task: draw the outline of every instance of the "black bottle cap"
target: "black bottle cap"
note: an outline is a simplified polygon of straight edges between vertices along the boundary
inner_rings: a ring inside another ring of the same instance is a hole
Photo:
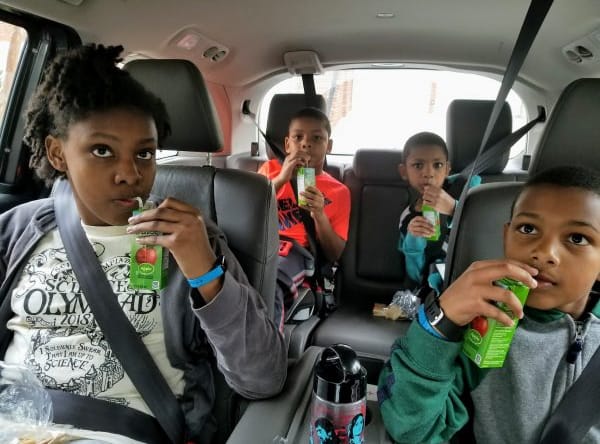
[[[323,350],[319,359],[315,367],[315,374],[313,388],[316,395],[320,398],[333,403],[350,403],[358,401],[366,396],[367,380],[367,374],[366,370],[360,363],[353,349],[347,345],[343,344],[335,344]]]

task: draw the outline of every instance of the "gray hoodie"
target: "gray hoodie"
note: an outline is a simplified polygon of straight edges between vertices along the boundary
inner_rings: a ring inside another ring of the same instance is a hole
[[[175,262],[170,260],[169,283],[161,292],[161,309],[167,353],[170,364],[184,371],[185,387],[181,402],[191,434],[208,442],[216,427],[214,419],[211,414],[215,392],[210,360],[215,356],[217,365],[230,387],[246,398],[263,398],[277,394],[285,382],[287,367],[284,339],[268,316],[259,294],[250,285],[238,262],[228,247],[223,234],[212,221],[205,221],[209,238],[215,252],[226,256],[228,265],[222,289],[213,301],[198,309],[193,309],[190,297],[191,288]],[[12,332],[5,327],[12,314],[9,295],[32,251],[45,234],[57,228],[53,197],[26,203],[0,215],[0,360],[12,339]]]

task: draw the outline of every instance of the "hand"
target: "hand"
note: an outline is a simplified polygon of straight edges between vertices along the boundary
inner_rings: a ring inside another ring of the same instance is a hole
[[[278,176],[277,175],[277,180],[283,182],[287,182],[291,180],[297,168],[301,166],[307,166],[310,159],[310,157],[307,152],[297,151],[286,156],[283,162],[281,170]]]
[[[469,324],[475,317],[480,316],[493,318],[505,325],[510,326],[513,322],[508,315],[493,303],[498,302],[504,302],[513,313],[520,319],[523,315],[523,309],[520,302],[512,292],[498,286],[493,285],[494,281],[506,277],[517,280],[532,289],[537,287],[537,283],[533,277],[538,274],[538,270],[523,263],[511,260],[487,260],[473,263],[440,297],[440,304],[446,316],[457,325],[463,326]]]
[[[173,198],[167,198],[155,209],[145,211],[140,214],[129,219],[130,225],[126,231],[135,234],[151,231],[156,231],[163,234],[138,238],[137,243],[145,245],[160,245],[169,249],[184,275],[188,278],[195,278],[209,271],[216,260],[216,256],[210,245],[204,221],[199,210],[185,203]]]
[[[451,196],[443,189],[432,185],[425,185],[424,192],[422,198],[422,202],[432,207],[442,214],[449,215],[453,215],[456,203],[455,199]]]
[[[324,209],[325,201],[324,196],[321,191],[317,188],[313,186],[310,186],[305,189],[305,191],[300,193],[304,198],[307,204],[303,205],[298,205],[310,211],[311,213],[311,217],[316,218],[324,214]]]
[[[415,216],[409,223],[406,230],[414,236],[427,238],[433,236],[435,233],[435,228],[425,217],[421,216]]]

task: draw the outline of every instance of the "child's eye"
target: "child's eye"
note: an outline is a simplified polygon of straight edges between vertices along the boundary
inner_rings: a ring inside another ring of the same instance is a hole
[[[433,166],[434,166],[435,169],[442,169],[444,167],[444,163],[440,162],[435,162]]]
[[[584,245],[589,245],[589,241],[588,240],[583,234],[577,233],[571,233],[568,238],[569,242],[570,242],[577,245],[581,245],[586,246]]]
[[[418,170],[422,169],[423,167],[423,163],[417,162],[418,163],[414,163],[413,162],[412,167]]]
[[[527,234],[535,234],[537,231],[535,227],[533,225],[529,224],[523,224],[519,226],[518,225],[517,229],[520,233]]]
[[[154,157],[155,153],[154,150],[147,149],[149,150],[145,150],[138,153],[138,158],[142,159],[143,160],[150,160]]]
[[[92,150],[92,154],[98,157],[105,158],[110,157],[113,155],[112,151],[109,146],[103,145],[97,145],[99,146],[95,146]]]

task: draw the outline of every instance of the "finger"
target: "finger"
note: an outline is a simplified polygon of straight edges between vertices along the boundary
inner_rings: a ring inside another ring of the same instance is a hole
[[[188,204],[174,198],[170,197],[164,200],[157,208],[144,211],[135,216],[129,217],[129,223],[132,224],[158,219],[172,221],[176,221],[182,214],[194,216],[194,217],[201,216],[200,210]]]
[[[142,245],[160,245],[165,246],[165,241],[167,236],[163,234],[160,235],[154,234],[146,236],[136,237],[136,243]]]
[[[516,317],[520,319],[523,317],[523,309],[521,301],[510,290],[497,286],[493,286],[489,293],[490,298],[489,300],[495,304],[505,304],[506,307],[510,314],[506,317]]]
[[[199,215],[200,213],[199,209],[190,205],[187,203],[172,197],[167,197],[158,207],[157,209],[161,209],[164,208],[188,213],[192,214]]]
[[[147,220],[137,219],[127,227],[127,232],[131,234],[135,234],[151,232],[165,233],[166,234],[191,229],[199,229],[205,224],[201,216],[188,213],[184,213],[179,211],[175,212],[170,210],[163,210],[159,217]]]
[[[322,195],[321,191],[315,186],[311,185],[305,188],[305,192],[315,195],[319,196],[323,196]]]
[[[496,306],[492,304],[485,304],[488,306],[483,310],[481,312],[481,316],[488,317],[486,318],[494,319],[503,324],[507,326],[513,326],[514,322],[505,312]]]
[[[537,274],[536,269],[520,262],[507,260],[487,260],[485,261],[479,261],[472,264],[465,273],[473,273],[472,277],[475,282],[484,284],[493,282],[506,277],[519,281],[530,288],[537,288],[537,281],[531,276]]]
[[[154,209],[145,211],[136,216],[132,216],[128,221],[130,225],[136,227],[141,224],[156,222],[183,223],[188,223],[196,219],[201,218],[200,212],[192,208],[192,211],[188,212],[166,207],[161,207]]]

